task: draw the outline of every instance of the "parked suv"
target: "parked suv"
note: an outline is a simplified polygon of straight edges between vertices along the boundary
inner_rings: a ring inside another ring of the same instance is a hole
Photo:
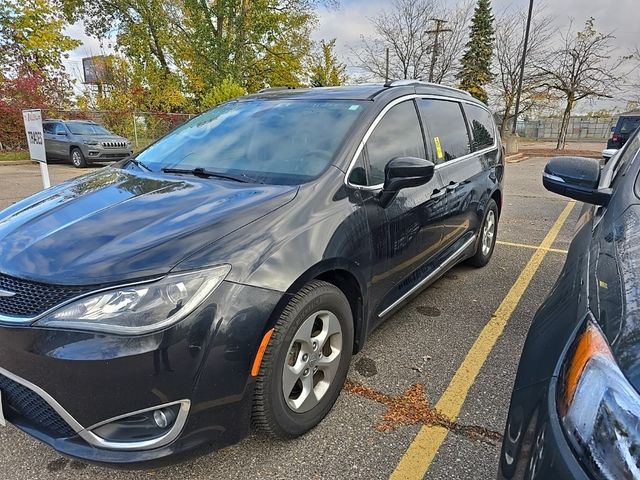
[[[86,120],[62,120],[48,119],[43,121],[43,130],[47,158],[69,160],[76,168],[83,168],[95,161],[100,162],[121,160],[133,153],[131,142],[125,138],[112,133],[102,126],[94,122]]]
[[[620,149],[630,137],[640,126],[640,111],[634,111],[620,115],[615,127],[612,128],[612,136],[607,143],[607,149]]]
[[[401,82],[388,85],[269,91],[225,103],[185,123],[137,155],[25,199],[0,213],[0,392],[5,417],[20,428],[67,455],[94,462],[142,465],[172,460],[201,446],[220,448],[247,436],[251,424],[273,436],[291,438],[305,433],[325,418],[341,391],[353,352],[359,351],[372,330],[416,294],[462,260],[483,267],[492,256],[502,204],[503,152],[490,111],[463,91],[419,82]]]

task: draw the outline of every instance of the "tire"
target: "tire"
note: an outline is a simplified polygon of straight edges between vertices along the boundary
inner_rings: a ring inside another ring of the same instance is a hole
[[[349,302],[341,290],[329,283],[315,280],[304,286],[289,302],[274,327],[272,335],[264,354],[256,381],[253,403],[252,422],[255,428],[273,437],[290,438],[299,436],[313,428],[328,414],[339,395],[345,380],[352,354],[353,338],[353,319]],[[287,398],[283,387],[293,385]],[[315,395],[305,395],[305,384],[307,393],[310,385]],[[304,337],[309,339],[309,344],[299,339]],[[336,331],[338,325],[341,332],[330,334]],[[312,345],[316,338],[317,346]],[[330,382],[325,380],[332,375]],[[285,375],[289,381],[285,383]]]
[[[487,205],[480,232],[480,235],[476,252],[467,262],[471,265],[478,267],[483,267],[488,264],[492,256],[496,243],[499,214],[498,208],[496,202],[491,198]],[[489,233],[490,239],[486,238]]]
[[[77,168],[87,168],[87,163],[83,153],[78,147],[73,147],[70,152],[70,159],[72,164]]]

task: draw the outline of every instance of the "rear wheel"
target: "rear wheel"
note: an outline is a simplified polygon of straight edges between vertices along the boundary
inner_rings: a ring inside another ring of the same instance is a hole
[[[87,165],[86,160],[81,150],[76,147],[72,147],[70,154],[70,158],[73,165],[77,168],[85,168]]]
[[[349,302],[342,292],[334,285],[321,281],[313,281],[301,289],[290,301],[277,322],[261,363],[254,394],[253,419],[254,426],[273,436],[289,438],[301,435],[316,426],[328,413],[338,397],[346,377],[351,357],[353,341],[353,321]]]
[[[480,232],[480,237],[476,253],[467,261],[472,265],[479,267],[485,266],[489,261],[493,253],[497,236],[498,218],[498,208],[496,202],[492,199],[490,199],[487,205],[483,222]]]

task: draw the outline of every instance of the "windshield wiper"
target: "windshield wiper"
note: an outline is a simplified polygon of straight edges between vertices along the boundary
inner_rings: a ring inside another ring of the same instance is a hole
[[[153,170],[145,164],[141,161],[134,158],[129,158],[128,161],[136,165],[137,166],[142,168],[150,172]]]
[[[168,173],[191,174],[200,177],[208,178],[212,177],[230,180],[245,183],[260,183],[255,180],[245,175],[241,176],[234,176],[210,171],[199,167],[191,169],[185,169],[166,167],[161,169],[163,172]]]

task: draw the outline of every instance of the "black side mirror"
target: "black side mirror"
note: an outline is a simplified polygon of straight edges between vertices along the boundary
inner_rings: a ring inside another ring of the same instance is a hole
[[[583,202],[596,205],[607,205],[612,194],[611,189],[598,189],[599,185],[601,169],[599,160],[581,157],[555,157],[548,162],[543,173],[543,186],[550,191]]]
[[[395,196],[399,190],[406,188],[414,187],[426,184],[433,178],[435,171],[435,165],[431,162],[424,159],[413,157],[396,157],[388,162],[385,168],[385,180],[383,189],[379,196],[380,202],[383,206],[387,206]]]
[[[61,136],[65,136],[68,134],[64,131],[58,131],[57,130],[56,135]]]

